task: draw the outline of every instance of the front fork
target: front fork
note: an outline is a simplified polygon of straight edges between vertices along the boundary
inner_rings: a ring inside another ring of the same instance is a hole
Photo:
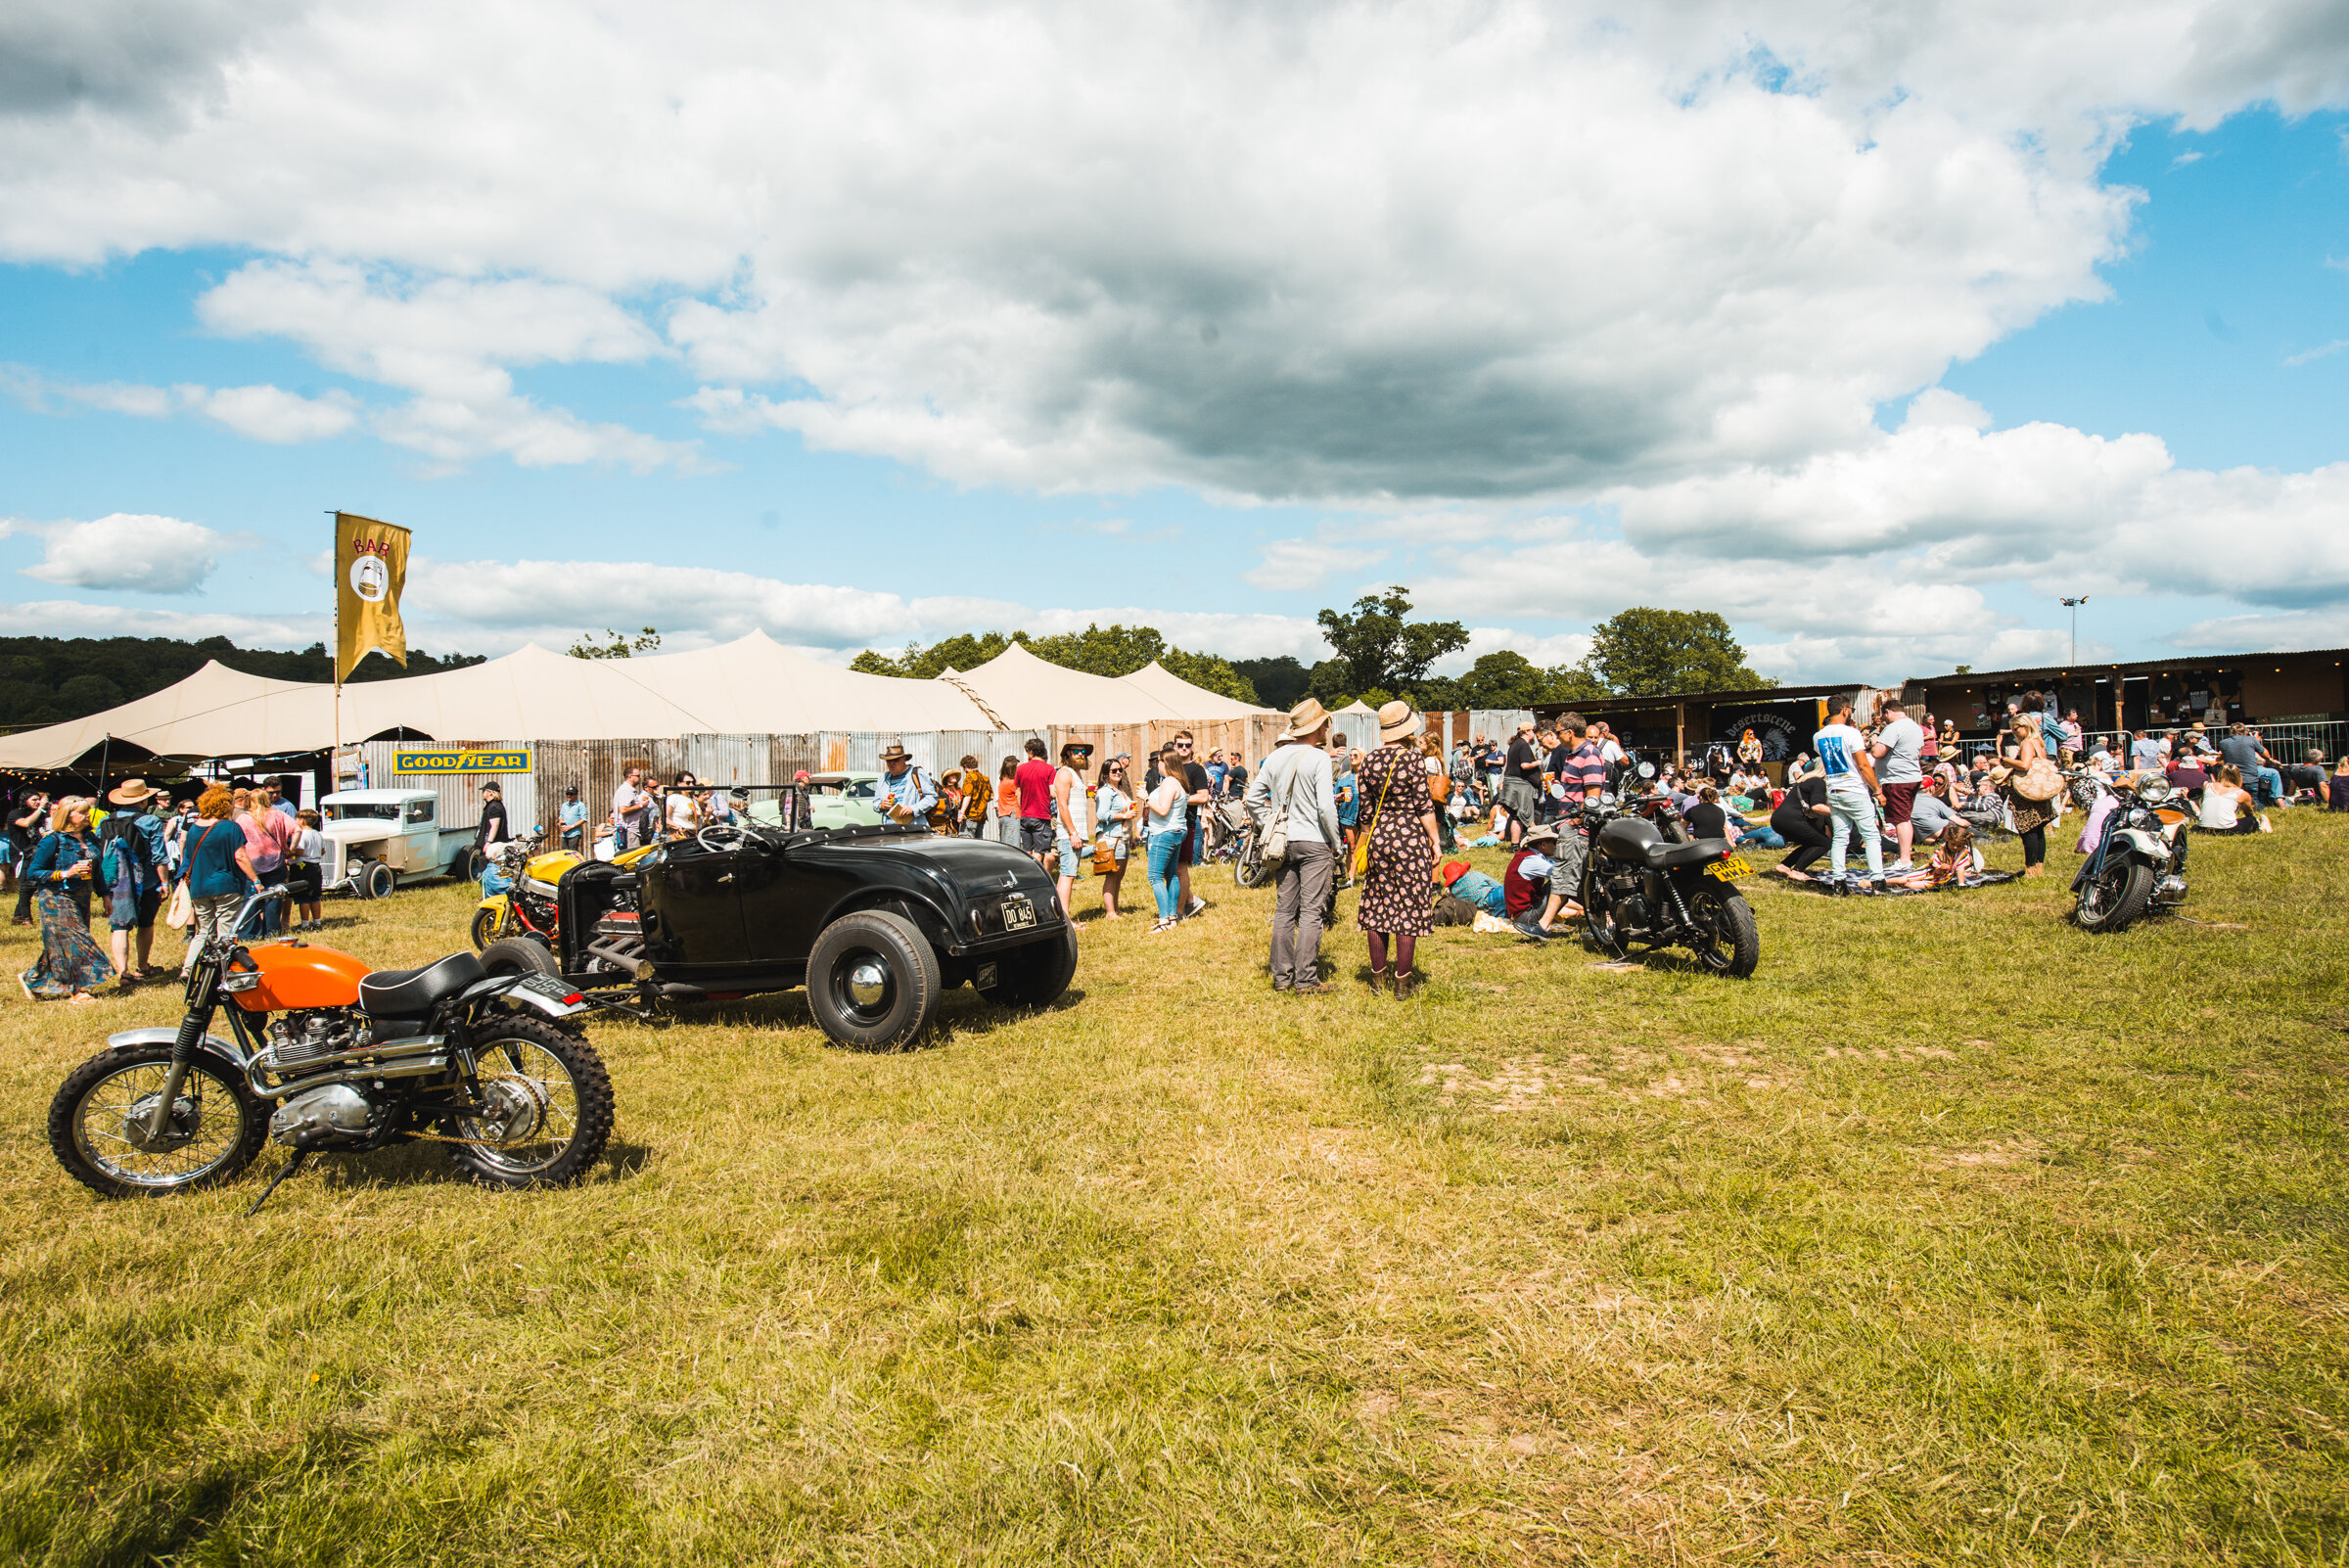
[[[216,1008],[216,983],[219,967],[208,954],[201,956],[190,980],[188,992],[189,1005],[176,1034],[165,1083],[150,1115],[148,1138],[159,1142],[165,1134],[172,1109]]]

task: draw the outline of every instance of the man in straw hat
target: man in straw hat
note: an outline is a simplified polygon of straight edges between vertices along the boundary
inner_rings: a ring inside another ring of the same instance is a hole
[[[108,890],[112,954],[115,967],[126,979],[151,979],[165,972],[150,964],[156,921],[161,903],[164,876],[166,823],[161,813],[167,799],[140,778],[130,778],[107,794],[109,804],[119,808],[104,823],[100,865],[113,871]],[[136,936],[136,970],[128,962],[133,932]]]
[[[879,755],[884,774],[876,786],[875,808],[895,822],[907,823],[926,820],[938,802],[937,791],[896,737],[884,743]]]
[[[1556,885],[1556,863],[1553,857],[1560,844],[1556,826],[1544,823],[1528,827],[1501,879],[1506,916],[1521,934],[1543,941],[1551,935],[1546,919],[1552,888]]]
[[[1319,701],[1309,697],[1292,709],[1290,722],[1257,771],[1244,802],[1261,834],[1285,834],[1288,849],[1278,867],[1269,964],[1274,991],[1315,995],[1323,991],[1318,964],[1320,939],[1329,920],[1334,894],[1335,850],[1341,839],[1327,741],[1332,719]]]

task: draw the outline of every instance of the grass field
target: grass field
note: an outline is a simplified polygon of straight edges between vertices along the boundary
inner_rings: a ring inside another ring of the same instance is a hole
[[[2298,810],[2268,839],[2197,843],[2193,915],[2099,940],[2064,924],[2070,854],[2041,883],[1868,903],[1753,883],[1766,955],[1752,982],[1600,969],[1581,948],[1447,931],[1422,946],[1432,987],[1406,1005],[1363,993],[1359,935],[1334,937],[1331,996],[1273,998],[1262,969],[1268,898],[1207,878],[1212,912],[1169,935],[1088,925],[1075,993],[1055,1012],[1015,1019],[955,992],[927,1049],[871,1057],[829,1047],[795,994],[708,1009],[673,1027],[596,1026],[621,1100],[614,1154],[589,1184],[544,1195],[478,1191],[426,1148],[323,1164],[240,1220],[279,1152],[231,1189],[162,1202],[102,1204],[55,1168],[40,1128],[55,1084],[110,1031],[176,1017],[169,987],[79,1008],[9,1001],[0,1071],[0,1554],[38,1564],[844,1562],[2314,1563],[2349,1560],[2349,1322],[2343,1239],[2348,822]],[[435,884],[377,905],[333,904],[328,941],[386,966],[461,945],[467,891]],[[12,974],[34,953],[23,930],[0,939]]]

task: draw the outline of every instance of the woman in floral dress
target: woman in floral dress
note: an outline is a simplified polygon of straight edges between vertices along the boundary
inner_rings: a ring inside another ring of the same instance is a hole
[[[85,1003],[93,1000],[92,989],[115,979],[115,970],[88,928],[88,914],[100,849],[89,828],[90,802],[69,796],[51,808],[51,829],[37,847],[25,873],[33,890],[42,941],[41,957],[19,978],[28,998],[38,1000],[66,999]]]
[[[1413,968],[1416,939],[1433,929],[1431,885],[1439,851],[1439,823],[1420,752],[1411,742],[1423,726],[1423,717],[1405,702],[1392,702],[1379,709],[1380,746],[1363,757],[1357,773],[1360,788],[1360,817],[1368,837],[1368,859],[1358,910],[1358,925],[1366,935],[1373,991],[1391,979],[1398,999],[1409,997],[1420,982]],[[1389,969],[1389,937],[1394,939],[1393,969]]]

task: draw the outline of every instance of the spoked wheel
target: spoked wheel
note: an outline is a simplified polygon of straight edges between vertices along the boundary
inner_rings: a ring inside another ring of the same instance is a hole
[[[1237,845],[1232,863],[1235,883],[1239,888],[1250,889],[1263,885],[1268,879],[1268,869],[1262,853],[1260,841],[1254,832],[1243,834]]]
[[[808,957],[806,984],[811,1012],[828,1037],[838,1043],[863,1049],[894,1050],[910,1043],[928,1029],[936,1014],[942,987],[939,961],[926,937],[906,918],[887,911],[865,910],[843,916],[824,929]]]
[[[1751,907],[1741,895],[1727,888],[1701,889],[1690,901],[1690,914],[1697,929],[1688,945],[1700,963],[1710,971],[1736,979],[1750,976],[1758,966],[1760,951],[1759,927]]]
[[[458,1163],[486,1184],[510,1187],[556,1186],[575,1182],[602,1153],[614,1125],[614,1098],[607,1072],[596,1052],[584,1040],[534,1019],[493,1017],[482,1024],[476,1049],[484,1109],[477,1115],[444,1119],[443,1132],[470,1141],[452,1146]]]
[[[2083,885],[2075,912],[2077,923],[2084,929],[2108,932],[2122,930],[2142,915],[2157,881],[2152,868],[2132,860],[2113,859]]]
[[[187,1071],[160,1138],[150,1132],[152,1115],[168,1078],[172,1045],[162,1042],[112,1049],[95,1056],[69,1076],[53,1100],[47,1124],[52,1150],[69,1175],[106,1196],[156,1195],[209,1186],[236,1176],[255,1158],[266,1134],[266,1108],[226,1063],[201,1053]]]

